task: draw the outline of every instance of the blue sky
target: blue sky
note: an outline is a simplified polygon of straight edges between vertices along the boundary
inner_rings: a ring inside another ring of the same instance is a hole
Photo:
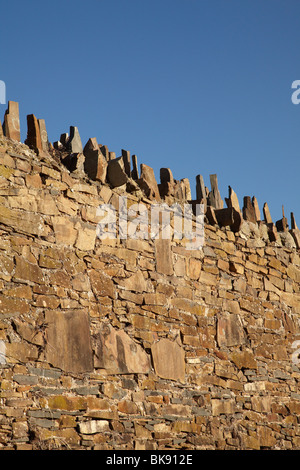
[[[299,47],[300,43],[300,2],[296,0],[87,0],[18,1],[12,0],[1,7],[1,58],[0,79],[6,82],[7,100],[20,101],[22,140],[26,138],[26,115],[32,114],[45,119],[50,141],[55,141],[72,126],[78,126],[83,144],[92,136],[119,156],[123,148],[138,156],[138,162],[153,167],[158,183],[160,167],[169,167],[176,179],[188,178],[195,198],[195,176],[202,173],[206,185],[210,187],[209,174],[217,173],[221,197],[227,197],[229,184],[235,191],[242,206],[244,196],[257,196],[261,211],[264,201],[268,203],[274,221],[280,219],[282,203],[289,221],[293,211],[300,227],[299,187],[300,159],[300,107],[291,103],[292,81],[300,79]],[[0,105],[1,121],[7,106]]]

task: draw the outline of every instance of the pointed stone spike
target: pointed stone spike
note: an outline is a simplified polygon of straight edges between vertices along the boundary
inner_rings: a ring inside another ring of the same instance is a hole
[[[110,153],[108,147],[105,145],[104,145],[100,147],[100,149],[102,153],[108,162],[110,160],[109,155]]]
[[[42,150],[42,144],[40,130],[37,119],[32,113],[31,115],[27,115],[27,128],[28,126],[27,134],[27,138],[25,142],[28,146],[36,150],[36,151],[41,150]]]
[[[216,174],[212,174],[211,176],[210,174],[211,190],[208,199],[208,204],[212,206],[217,209],[222,209],[224,204],[223,205],[223,201],[221,198],[220,193],[218,187],[218,183],[217,176]]]
[[[256,220],[259,221],[261,220],[261,218],[258,202],[255,196],[253,196],[252,201],[252,205],[253,205],[256,217]]]
[[[139,179],[139,173],[138,166],[137,157],[136,155],[132,155],[132,166],[133,168],[131,172],[131,177],[135,180]]]
[[[84,171],[91,179],[101,181],[102,183],[106,183],[107,169],[108,164],[105,158],[101,152],[96,138],[90,138],[84,148],[83,153],[85,158],[84,163]]]
[[[123,149],[122,148],[121,154],[122,152],[122,157],[124,162],[124,166],[126,175],[129,177],[131,176],[131,167],[130,152]]]
[[[20,128],[19,107],[19,103],[17,102],[9,101],[8,103],[8,107],[5,113],[4,120],[4,128],[3,126],[4,135],[7,137],[20,142],[21,139],[20,134]]]
[[[249,196],[245,196],[244,199],[243,212],[243,216],[244,220],[246,220],[250,222],[255,223],[257,222],[254,207],[252,204],[251,198]]]
[[[293,212],[291,212],[291,229],[298,229],[296,222],[295,217]]]
[[[1,122],[0,120],[0,137],[4,136],[3,129]]]
[[[44,152],[48,152],[49,150],[49,143],[48,136],[46,128],[45,120],[43,119],[38,119],[38,122],[40,133],[42,148],[42,149]]]
[[[264,203],[263,210],[265,222],[268,224],[271,224],[272,222],[272,220],[271,215],[269,210],[268,205],[267,203]]]
[[[206,190],[203,177],[202,175],[197,175],[196,178],[196,199],[199,200],[206,200]]]
[[[236,194],[232,188],[231,186],[228,186],[229,193],[229,197],[224,199],[226,203],[228,208],[233,207],[236,211],[241,212],[239,202]]]
[[[161,168],[160,171],[160,179],[161,183],[167,183],[174,184],[174,180],[172,172],[169,168]]]
[[[76,126],[71,126],[70,129],[70,136],[67,147],[70,152],[73,153],[82,153],[83,151],[82,143],[81,140],[78,129]]]

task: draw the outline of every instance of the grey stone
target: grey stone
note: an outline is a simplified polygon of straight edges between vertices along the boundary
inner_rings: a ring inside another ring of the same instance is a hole
[[[70,136],[69,140],[67,144],[67,149],[72,153],[81,153],[83,152],[83,148],[81,140],[78,129],[76,126],[71,126],[70,129]]]

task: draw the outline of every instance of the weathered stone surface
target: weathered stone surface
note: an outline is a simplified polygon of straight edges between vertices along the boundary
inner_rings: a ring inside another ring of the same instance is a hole
[[[90,270],[89,273],[92,289],[94,293],[97,297],[102,297],[107,296],[113,298],[114,298],[115,294],[115,289],[114,284],[110,277],[100,271],[92,270]]]
[[[38,119],[39,130],[40,132],[42,151],[47,152],[49,151],[49,145],[48,134],[46,128],[46,124],[44,119]]]
[[[89,372],[93,370],[93,364],[91,343],[89,323],[87,314],[82,310],[68,312],[56,311],[46,311],[45,318],[47,325],[47,341],[45,354],[47,359],[53,366],[69,372],[80,373]]]
[[[110,430],[109,425],[109,421],[105,420],[92,420],[80,423],[79,428],[80,433],[85,434],[93,434],[98,433],[109,432]]]
[[[223,205],[223,201],[221,198],[220,193],[218,187],[218,183],[217,176],[216,174],[212,174],[211,176],[210,174],[211,190],[208,196],[208,204],[212,206],[217,209],[222,209],[224,204]]]
[[[242,350],[244,351],[235,351],[235,352],[231,354],[231,359],[239,369],[257,369],[258,366],[253,353],[251,351],[247,350]]]
[[[21,142],[20,131],[19,105],[17,102],[9,101],[8,104],[8,108],[6,111],[4,118],[4,122],[3,126],[4,130],[4,135],[9,138]]]
[[[250,197],[249,196],[245,196],[244,198],[243,213],[243,217],[244,219],[253,223],[256,223],[257,221],[256,217],[256,213]]]
[[[144,191],[147,198],[156,200],[160,201],[160,196],[157,182],[156,181],[153,169],[147,165],[143,164],[141,164],[141,168],[140,177],[138,181],[137,181],[141,189]]]
[[[120,158],[110,160],[108,163],[107,170],[107,179],[109,183],[113,188],[121,186],[127,183],[128,179],[125,170],[124,162],[121,156]]]
[[[14,277],[16,280],[27,281],[34,283],[40,284],[44,284],[45,278],[42,269],[36,264],[29,262],[21,256],[16,256],[16,265]]]
[[[71,126],[70,129],[70,135],[69,139],[67,143],[67,148],[69,152],[74,153],[81,153],[83,152],[83,148],[82,143],[78,129],[76,126]]]
[[[228,188],[229,190],[229,197],[224,199],[226,203],[228,208],[233,207],[236,211],[241,212],[239,203],[238,198],[236,194],[230,185]]]
[[[36,151],[42,150],[42,142],[41,138],[40,129],[37,118],[32,114],[27,116],[27,138],[25,142],[29,147],[34,149]]]
[[[256,220],[259,221],[261,220],[260,212],[258,202],[255,196],[253,196],[252,200],[252,204],[254,208]]]
[[[124,170],[127,176],[130,177],[131,175],[131,165],[130,152],[123,149],[122,148],[121,154],[122,152],[122,157],[124,164]]]
[[[75,243],[77,236],[77,231],[74,227],[74,223],[68,218],[63,216],[53,216],[52,219],[56,242],[58,244],[63,244],[71,246]]]
[[[155,252],[157,271],[162,274],[169,275],[173,275],[173,261],[171,248],[171,244],[170,240],[159,238],[155,240]]]
[[[217,340],[220,347],[229,347],[237,345],[245,344],[245,336],[241,321],[239,316],[234,314],[224,314],[218,318],[217,329]]]
[[[132,166],[131,177],[135,180],[139,179],[139,173],[138,166],[137,157],[136,155],[132,155]]]
[[[123,286],[126,290],[130,290],[136,292],[143,292],[147,291],[147,283],[141,271],[137,271],[137,273],[135,273],[127,279],[119,281],[119,285]]]
[[[154,365],[155,371],[158,376],[166,379],[177,380],[181,382],[185,382],[185,356],[184,351],[181,346],[177,343],[166,339],[161,339],[161,340],[153,344],[151,348],[151,352]]]
[[[267,224],[272,224],[272,220],[268,205],[267,203],[264,203],[263,210],[264,215],[264,219]]]
[[[139,344],[132,340],[124,331],[116,330],[107,323],[103,323],[99,333],[95,339],[95,350],[94,365],[98,368],[104,368],[110,374],[125,374],[136,373],[147,374],[150,370],[150,364],[149,357]]]
[[[87,174],[91,179],[100,181],[105,184],[107,172],[107,167],[108,165],[106,159],[99,149],[99,146],[95,138],[91,138],[87,143],[83,151],[85,158],[84,165],[84,169]]]

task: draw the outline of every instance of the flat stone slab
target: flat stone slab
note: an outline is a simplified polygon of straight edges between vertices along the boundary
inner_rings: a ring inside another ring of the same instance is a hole
[[[89,372],[93,370],[93,360],[91,343],[89,319],[87,313],[80,310],[67,312],[48,310],[45,315],[45,319],[47,326],[46,360],[54,366],[68,372],[79,373]]]
[[[155,370],[156,374],[160,377],[165,379],[178,380],[181,382],[185,382],[185,354],[183,349],[177,342],[166,339],[161,339],[161,340],[153,344],[151,348],[152,357]]]
[[[150,361],[149,357],[141,346],[133,340],[123,331],[114,329],[110,324],[104,323],[102,326],[100,331],[96,338],[94,364],[96,368],[104,368],[110,374],[125,374],[136,373],[147,374],[150,370]]]

